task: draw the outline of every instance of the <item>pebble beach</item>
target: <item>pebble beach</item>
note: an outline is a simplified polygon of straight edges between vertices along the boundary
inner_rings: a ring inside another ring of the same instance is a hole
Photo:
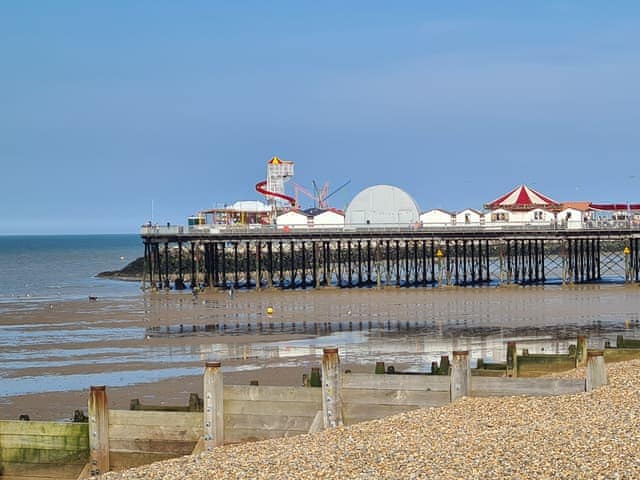
[[[640,359],[628,362],[607,365],[609,384],[591,393],[551,397],[464,398],[453,404],[442,407],[418,410],[382,419],[313,434],[245,444],[222,446],[211,452],[164,461],[122,472],[114,472],[103,475],[104,480],[131,479],[358,479],[499,479],[503,478],[524,479],[640,479]],[[583,377],[585,371],[573,371],[567,375]]]

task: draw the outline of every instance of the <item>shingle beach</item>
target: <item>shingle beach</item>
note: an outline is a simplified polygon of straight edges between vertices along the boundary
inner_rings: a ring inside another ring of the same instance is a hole
[[[370,479],[375,478],[492,479],[496,478],[537,479],[573,478],[590,479],[640,479],[640,359],[629,362],[607,365],[610,384],[591,393],[553,397],[466,398],[445,407],[418,410],[383,419],[308,435],[237,445],[228,445],[211,452],[164,461],[126,471],[104,474],[103,479],[267,479]],[[572,374],[583,376],[584,371]]]

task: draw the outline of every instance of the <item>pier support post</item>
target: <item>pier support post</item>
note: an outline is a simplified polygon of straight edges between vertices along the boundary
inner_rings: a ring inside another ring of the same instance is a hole
[[[205,451],[210,451],[215,447],[224,444],[223,401],[223,376],[220,362],[206,362],[204,376],[204,419],[204,445]]]
[[[469,356],[469,351],[454,351],[451,368],[451,379],[450,394],[452,403],[458,399],[469,395],[471,390],[471,374]]]
[[[322,368],[322,403],[324,428],[334,428],[343,425],[341,390],[342,381],[341,380],[339,356],[337,348],[325,348],[323,351]]]
[[[587,352],[587,367],[585,387],[587,392],[590,392],[608,383],[607,374],[604,359],[604,352],[601,350],[593,350]]]
[[[579,335],[577,338],[576,353],[575,363],[576,367],[580,367],[586,365],[587,361],[587,337],[583,335]]]
[[[91,386],[88,403],[89,425],[89,437],[90,455],[91,475],[99,475],[109,471],[110,464],[109,453],[109,435],[108,406],[105,386]]]

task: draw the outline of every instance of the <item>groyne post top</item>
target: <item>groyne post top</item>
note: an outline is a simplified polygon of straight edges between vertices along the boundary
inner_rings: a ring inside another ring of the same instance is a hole
[[[204,405],[203,412],[203,419],[204,449],[208,451],[224,443],[224,423],[223,400],[223,376],[220,362],[205,362],[205,370],[203,378]]]
[[[110,462],[109,453],[109,435],[108,408],[106,388],[103,384],[102,386],[91,386],[88,403],[89,425],[89,439],[91,470],[91,475],[100,475],[105,472],[109,471]]]
[[[587,362],[587,355],[588,351],[587,346],[587,337],[584,335],[577,335],[576,352],[576,367],[584,366]]]
[[[325,428],[334,428],[343,424],[341,390],[342,384],[338,348],[323,348],[322,369],[322,396],[323,420]]]
[[[506,362],[507,376],[517,376],[518,365],[517,364],[517,355],[516,342],[514,341],[507,342]]]
[[[602,386],[607,384],[608,382],[603,350],[592,350],[587,352],[587,367],[585,385],[585,390],[589,392]]]
[[[454,351],[452,356],[451,373],[451,379],[450,394],[451,402],[470,394],[471,388],[471,375],[469,353],[468,351]]]

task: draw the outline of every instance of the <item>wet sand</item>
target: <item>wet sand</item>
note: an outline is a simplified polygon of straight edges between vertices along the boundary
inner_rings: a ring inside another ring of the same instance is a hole
[[[360,325],[411,324],[422,322],[434,331],[434,336],[447,341],[436,344],[441,351],[456,345],[457,334],[512,329],[569,332],[585,329],[595,332],[603,325],[613,325],[612,330],[637,332],[640,292],[637,286],[614,286],[558,287],[540,287],[349,290],[235,292],[233,299],[226,292],[212,292],[194,297],[189,292],[147,293],[128,299],[47,303],[0,304],[0,419],[13,419],[26,412],[32,419],[59,420],[72,417],[74,409],[86,409],[88,387],[92,384],[106,384],[111,408],[128,408],[130,399],[139,398],[142,403],[186,405],[191,392],[202,394],[200,371],[205,361],[217,359],[224,353],[223,367],[234,371],[225,371],[225,383],[245,384],[257,379],[263,385],[300,385],[302,373],[320,362],[316,354],[305,355],[303,346],[292,356],[287,355],[289,340],[314,340],[313,328],[301,328],[310,325],[356,328]],[[180,369],[184,374],[147,383],[119,379],[114,377],[165,369]],[[40,393],[9,395],[7,391],[29,378]],[[374,363],[364,364],[353,358],[343,366],[356,371],[372,371]],[[72,378],[76,387],[57,392],[56,380]],[[399,332],[394,345],[412,341],[406,334]],[[127,386],[109,386],[113,378],[119,383]],[[274,309],[272,316],[266,313],[268,306]]]

